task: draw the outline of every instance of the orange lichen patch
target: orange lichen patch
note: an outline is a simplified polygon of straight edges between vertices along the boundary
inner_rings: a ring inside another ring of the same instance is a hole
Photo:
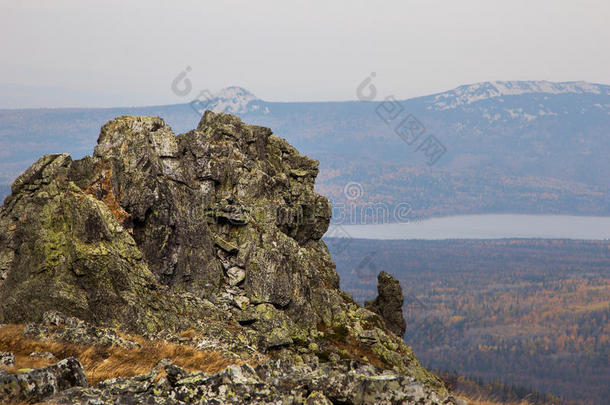
[[[88,346],[52,341],[41,341],[23,337],[24,326],[11,324],[0,328],[0,351],[9,351],[15,355],[15,365],[10,368],[5,367],[9,372],[16,373],[20,369],[44,367],[53,364],[56,360],[28,357],[33,351],[53,353],[57,359],[63,359],[69,357],[76,357],[83,365],[89,383],[94,384],[114,377],[129,377],[149,372],[160,359],[167,358],[188,371],[202,371],[208,373],[214,373],[222,370],[230,365],[244,363],[228,358],[217,352],[204,350],[198,350],[191,346],[175,344],[163,341],[153,341],[144,339],[140,337],[128,336],[132,340],[137,341],[142,347],[135,349],[128,349],[116,347]]]
[[[348,331],[340,328],[335,330],[329,330],[325,324],[320,323],[316,326],[318,330],[324,333],[328,341],[339,350],[344,352],[352,360],[367,362],[381,369],[390,369],[391,367],[383,362],[371,349],[357,340],[357,339],[350,335]]]
[[[360,343],[355,339],[349,335],[345,343],[338,341],[332,341],[338,348],[347,352],[350,359],[360,361],[364,361],[369,363],[381,369],[389,369],[390,367],[381,360],[374,352],[364,345]]]
[[[126,226],[131,222],[127,220],[132,216],[124,210],[120,204],[121,194],[117,197],[114,193],[111,178],[112,180],[112,169],[104,169],[100,168],[102,175],[99,179],[86,189],[84,191],[85,193],[90,195],[97,199],[100,199],[110,210],[118,222],[124,226],[128,232],[132,232],[131,226]]]

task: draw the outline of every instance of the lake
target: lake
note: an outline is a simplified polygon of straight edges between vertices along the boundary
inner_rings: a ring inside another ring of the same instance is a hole
[[[490,214],[484,215],[468,215],[433,218],[422,221],[407,223],[356,225],[332,225],[324,237],[337,237],[363,239],[422,239],[427,240],[450,239],[482,239],[527,238],[563,239],[599,240],[610,239],[610,217],[547,215]]]

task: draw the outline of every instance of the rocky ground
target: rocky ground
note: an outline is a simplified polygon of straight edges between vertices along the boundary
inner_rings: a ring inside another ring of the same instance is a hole
[[[61,403],[386,403],[453,403],[440,381],[423,369],[400,335],[405,326],[400,311],[402,296],[397,282],[385,274],[380,280],[380,297],[365,309],[339,288],[339,279],[322,237],[328,228],[331,210],[327,199],[313,192],[318,162],[302,155],[267,128],[246,125],[234,116],[207,112],[195,130],[177,136],[157,117],[119,117],[103,126],[93,156],[74,161],[66,154],[44,156],[16,180],[0,212],[0,323],[25,325],[22,333],[24,340],[61,342],[78,347],[114,347],[133,352],[155,341],[194,346],[191,350],[212,350],[235,363],[217,372],[186,371],[169,358],[138,374],[100,382],[89,388],[85,377],[89,370],[70,357],[44,369],[22,371],[11,369],[0,376],[0,398]],[[197,339],[179,341],[186,331]],[[0,361],[10,362],[10,355],[2,354]]]
[[[6,367],[0,369],[0,401],[21,401],[60,404],[186,404],[190,403],[317,404],[385,404],[408,403],[433,404],[458,404],[464,401],[439,392],[404,374],[376,367],[364,361],[357,361],[331,354],[326,357],[315,355],[315,346],[309,350],[300,350],[297,354],[288,349],[281,352],[249,358],[250,363],[233,364],[215,373],[196,371],[190,372],[177,365],[169,358],[160,358],[147,372],[132,376],[111,378],[89,386],[86,368],[73,356],[57,362],[54,353],[31,353],[30,358],[39,356],[57,363],[38,369],[15,369],[15,356],[10,353],[0,353],[0,363]],[[55,312],[44,313],[43,323],[26,325],[22,337],[40,342],[60,342],[82,346],[85,351],[94,347],[119,347],[128,350],[138,350],[140,339],[131,340],[110,329],[95,327],[81,320]],[[222,350],[228,358],[230,352],[236,361],[240,358],[230,347],[210,346],[210,342],[200,337],[186,339],[165,335],[166,339],[197,347],[201,350]],[[0,336],[4,332],[0,326]]]

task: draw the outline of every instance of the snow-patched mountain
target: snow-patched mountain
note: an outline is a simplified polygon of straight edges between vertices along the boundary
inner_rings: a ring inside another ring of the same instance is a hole
[[[220,90],[218,93],[214,94],[207,108],[215,112],[222,112],[234,114],[244,114],[254,112],[268,113],[268,109],[261,105],[262,101],[249,91],[239,86],[232,86]]]
[[[590,83],[582,81],[574,82],[525,81],[492,81],[472,84],[461,86],[453,90],[433,95],[433,104],[428,108],[433,108],[437,110],[444,110],[466,105],[472,104],[479,101],[508,96],[512,96],[528,94],[550,94],[554,95],[563,94],[583,94],[610,95],[610,86]]]
[[[536,120],[570,116],[571,123],[584,118],[595,121],[607,120],[610,113],[610,86],[585,82],[511,81],[495,81],[465,85],[443,93],[407,100],[406,104],[412,101],[425,105],[427,111],[436,114],[445,113],[461,115],[461,121],[467,119],[471,123],[481,124],[485,122],[492,125],[505,125],[515,123],[526,123]]]

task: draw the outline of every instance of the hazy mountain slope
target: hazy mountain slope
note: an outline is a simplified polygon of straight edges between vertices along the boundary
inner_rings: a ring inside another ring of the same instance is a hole
[[[3,148],[0,170],[0,183],[7,183],[40,154],[65,151],[81,157],[85,152],[85,146],[96,139],[99,126],[115,115],[161,115],[178,133],[190,128],[199,120],[199,110],[230,111],[253,123],[270,127],[305,153],[320,160],[321,173],[318,188],[338,202],[346,202],[342,190],[348,182],[361,183],[364,192],[360,204],[408,202],[416,215],[440,215],[483,212],[539,212],[606,215],[610,213],[609,183],[610,173],[610,86],[577,82],[563,83],[537,82],[488,82],[464,86],[444,93],[401,101],[402,113],[388,124],[377,114],[390,104],[379,102],[278,103],[262,101],[243,89],[236,87],[225,89],[214,98],[189,104],[152,107],[104,109],[0,110],[0,142]],[[393,130],[410,113],[425,127],[425,132],[409,146]],[[446,151],[431,169],[424,153],[416,147],[431,133],[445,146]]]

